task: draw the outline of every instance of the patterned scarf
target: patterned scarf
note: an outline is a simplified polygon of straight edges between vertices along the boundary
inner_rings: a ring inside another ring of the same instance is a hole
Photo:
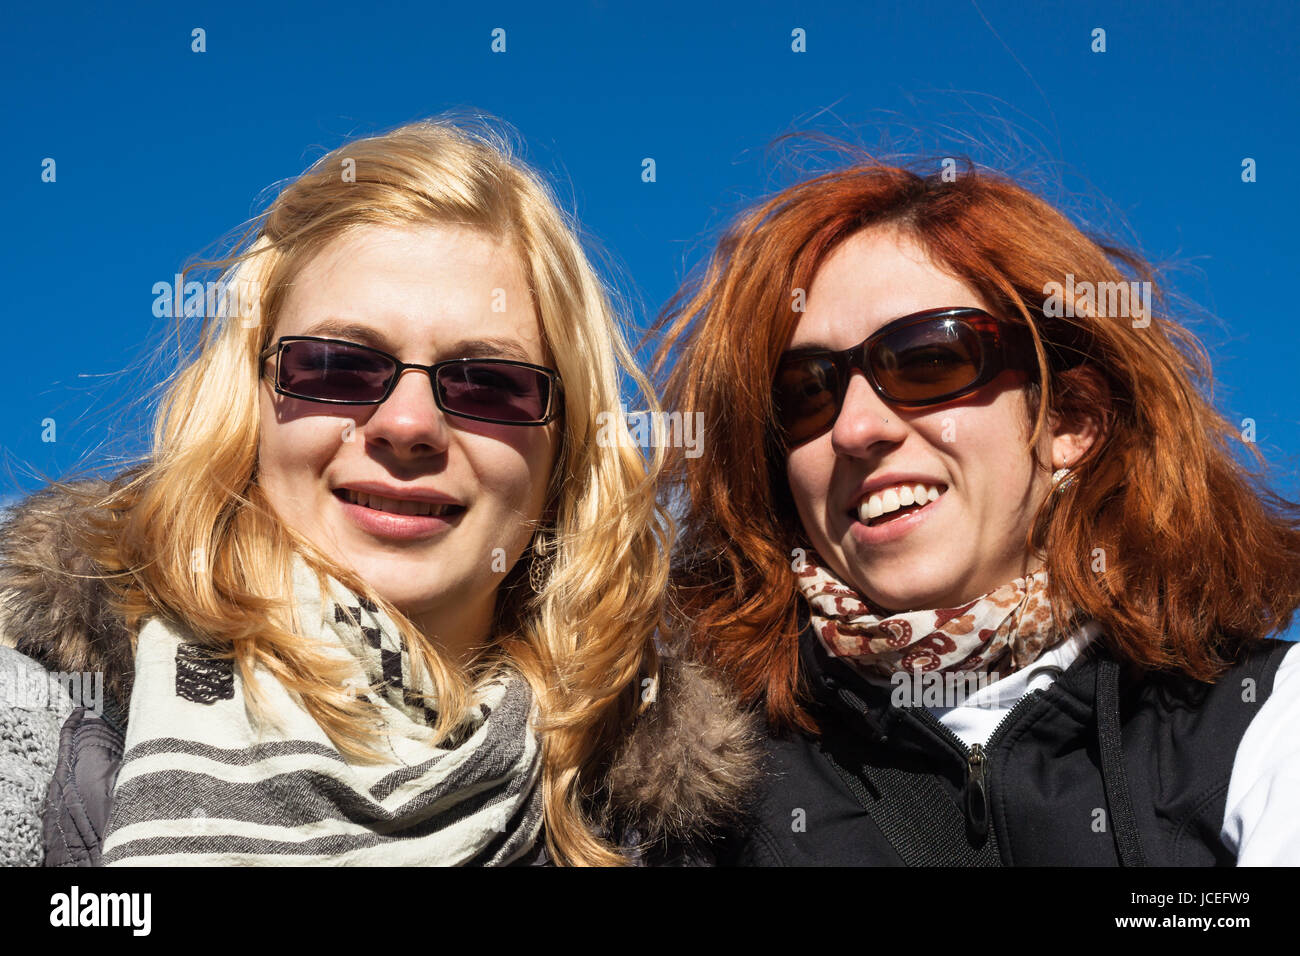
[[[1047,573],[1041,569],[995,589],[962,607],[891,613],[875,606],[829,571],[811,551],[796,579],[799,587],[810,607],[812,627],[830,656],[844,660],[869,679],[886,681],[894,674],[944,671],[985,673],[999,680],[1020,669],[1062,640],[1068,629],[1055,627],[1047,592]]]
[[[340,753],[316,722],[274,677],[259,668],[253,677],[275,720],[254,726],[246,711],[243,681],[231,662],[211,659],[177,627],[156,616],[140,631],[125,751],[104,844],[104,864],[193,865],[500,865],[520,859],[536,844],[542,824],[540,743],[529,723],[535,709],[529,686],[516,675],[486,685],[455,739],[432,745],[430,727],[436,717],[429,686],[413,676],[410,657],[391,618],[331,578],[324,596],[313,572],[296,556],[292,575],[302,634],[357,665],[345,686],[374,705],[382,730],[383,763],[356,763]]]

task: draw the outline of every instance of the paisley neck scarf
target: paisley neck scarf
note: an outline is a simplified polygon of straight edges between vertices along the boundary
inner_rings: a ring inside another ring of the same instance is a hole
[[[798,585],[811,610],[811,626],[830,656],[842,659],[871,680],[889,679],[892,674],[945,671],[985,673],[998,680],[1024,667],[1063,639],[1069,628],[1056,626],[1047,593],[1047,575],[1044,568],[1016,579],[960,607],[890,613],[874,605],[828,570],[818,555],[810,552],[797,576]]]

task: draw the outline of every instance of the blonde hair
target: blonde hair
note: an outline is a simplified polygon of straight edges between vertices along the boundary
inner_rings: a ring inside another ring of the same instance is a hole
[[[672,523],[653,495],[663,451],[652,451],[647,462],[631,443],[598,441],[598,414],[621,408],[620,371],[631,378],[653,411],[655,401],[618,328],[610,298],[584,253],[572,225],[541,182],[490,127],[430,119],[348,143],[322,157],[281,192],[230,256],[199,265],[221,268],[235,314],[202,319],[197,356],[168,384],[156,416],[151,454],[142,464],[121,474],[88,512],[87,549],[112,577],[115,600],[133,636],[145,617],[162,613],[178,620],[212,651],[234,659],[245,678],[259,665],[295,694],[340,750],[359,760],[375,754],[365,703],[348,694],[341,663],[305,646],[283,596],[291,593],[291,556],[298,551],[318,575],[328,574],[379,604],[397,623],[417,663],[432,679],[439,702],[438,736],[449,734],[473,699],[476,684],[509,665],[530,682],[541,716],[546,843],[561,864],[612,864],[623,860],[594,830],[589,814],[604,757],[638,708],[640,682],[657,678],[655,640]],[[529,549],[503,581],[498,596],[494,654],[469,673],[441,658],[403,614],[277,519],[255,479],[259,441],[259,353],[267,346],[288,289],[307,261],[348,230],[365,225],[412,226],[456,223],[507,242],[518,252],[531,287],[543,335],[564,383],[564,410],[546,510],[547,580],[538,594],[528,584]]]

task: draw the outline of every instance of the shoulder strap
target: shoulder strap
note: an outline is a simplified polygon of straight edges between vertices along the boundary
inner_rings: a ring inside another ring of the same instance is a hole
[[[1119,692],[1119,664],[1108,656],[1099,662],[1096,678],[1096,716],[1104,793],[1111,812],[1112,826],[1120,864],[1126,867],[1147,865],[1134,812],[1122,750]]]

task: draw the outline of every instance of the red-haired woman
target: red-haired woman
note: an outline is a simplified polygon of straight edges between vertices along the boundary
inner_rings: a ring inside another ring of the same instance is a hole
[[[1195,338],[1149,302],[1149,269],[1135,256],[1090,240],[1051,206],[1008,179],[972,168],[954,180],[868,163],[799,183],[749,211],[727,233],[702,276],[672,302],[661,324],[669,406],[704,417],[704,454],[677,462],[687,504],[675,595],[684,628],[767,719],[770,774],[755,803],[753,823],[723,846],[722,860],[744,864],[1157,865],[1300,862],[1300,651],[1266,636],[1286,626],[1300,599],[1300,508],[1271,494],[1232,454],[1237,435],[1199,390],[1210,370]]]

